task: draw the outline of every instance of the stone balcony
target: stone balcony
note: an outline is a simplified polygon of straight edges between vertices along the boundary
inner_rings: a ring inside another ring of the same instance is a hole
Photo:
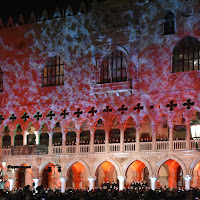
[[[121,153],[142,152],[140,153],[149,152],[174,151],[195,150],[196,146],[195,142],[194,140],[190,140],[190,149],[186,149],[186,140],[174,140],[173,142],[172,149],[168,148],[170,147],[169,141],[156,141],[155,146],[155,148],[153,142],[139,142],[139,152],[137,149],[137,144],[136,142],[126,143],[119,143],[99,144],[79,145],[53,146],[49,146],[47,150],[44,150],[43,145],[35,145],[31,147],[33,149],[32,152],[37,152],[32,154],[34,155],[38,155],[38,151],[33,150],[36,149],[42,149],[38,147],[42,146],[43,151],[39,155],[61,155],[82,154],[98,154]],[[27,149],[31,146],[27,145],[25,146],[16,147],[19,148],[24,149],[24,151],[19,151],[18,149],[18,153],[13,153],[16,146],[14,147],[6,148],[2,148],[1,155],[3,157],[5,157],[17,155],[28,155],[27,153],[23,153]]]

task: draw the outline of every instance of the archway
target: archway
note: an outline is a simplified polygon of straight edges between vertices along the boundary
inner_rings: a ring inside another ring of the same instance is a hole
[[[59,174],[58,167],[55,165],[51,163],[49,163],[44,169],[42,173],[42,178],[41,183],[45,189],[52,188],[50,189],[56,188],[60,188],[60,184],[61,186],[59,179]]]
[[[166,187],[173,188],[180,187],[184,187],[183,175],[183,171],[179,163],[174,160],[170,159],[163,163],[159,170],[159,174],[158,185],[160,187]]]
[[[2,143],[3,148],[9,148],[11,145],[11,139],[10,135],[4,135],[2,140],[3,144]]]
[[[198,162],[194,168],[193,171],[193,178],[191,182],[191,186],[194,187],[199,187],[200,185],[200,162]]]
[[[28,185],[32,186],[33,182],[33,173],[30,165],[29,167],[27,164],[22,164],[22,166],[21,164],[17,170],[17,178],[16,187],[18,188],[22,188]]]
[[[104,183],[111,183],[109,184],[116,183],[117,181],[117,172],[114,165],[110,162],[108,161],[103,162],[101,165],[100,164],[96,171],[95,173],[96,179],[96,181],[95,186],[98,187],[102,187],[103,184],[104,186]]]
[[[129,165],[129,166],[126,171],[126,187],[129,188],[136,182],[140,182],[142,187],[143,182],[144,183],[146,187],[147,186],[149,185],[149,173],[148,169],[144,163],[138,160],[137,160],[133,162]],[[134,187],[133,189],[135,189]]]
[[[68,168],[67,175],[68,179],[66,185],[68,188],[79,189],[84,189],[88,187],[88,176],[87,171],[83,164],[79,162],[74,163],[69,169]]]
[[[41,133],[40,136],[40,145],[44,145],[49,146],[49,137],[48,133]]]

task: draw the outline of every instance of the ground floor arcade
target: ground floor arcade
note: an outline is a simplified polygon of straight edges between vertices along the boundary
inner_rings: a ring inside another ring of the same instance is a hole
[[[111,185],[116,182],[116,189],[132,188],[133,183],[146,183],[149,188],[154,189],[158,187],[164,187],[175,188],[179,187],[188,189],[191,187],[200,187],[200,183],[199,179],[200,175],[200,159],[197,151],[189,151],[191,152],[173,153],[168,152],[158,153],[158,152],[150,155],[144,154],[138,155],[125,155],[121,154],[111,155],[98,155],[69,157],[63,156],[56,156],[44,157],[46,156],[18,157],[4,158],[5,166],[1,166],[1,171],[5,170],[5,174],[0,178],[4,181],[7,180],[4,187],[8,187],[11,191],[14,188],[20,188],[29,185],[36,188],[38,185],[42,185],[46,188],[59,188],[63,191],[67,188],[82,189],[100,187],[105,183],[110,183]]]

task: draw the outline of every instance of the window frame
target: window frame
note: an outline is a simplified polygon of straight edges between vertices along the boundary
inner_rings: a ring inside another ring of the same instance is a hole
[[[123,82],[128,80],[127,67],[127,58],[125,54],[121,51],[120,50],[116,50],[112,52],[102,61],[101,66],[100,73],[100,77],[99,84],[110,83],[119,82]],[[119,63],[121,64],[118,64]]]
[[[61,57],[59,56],[56,56],[49,58],[46,63],[43,70],[42,85],[44,87],[57,86],[64,85],[64,73],[65,63]]]
[[[164,28],[163,32],[164,30],[164,35],[168,35],[176,33],[175,32],[175,27],[176,23],[175,16],[173,12],[169,11],[165,16],[164,21]]]
[[[200,43],[196,38],[188,36],[188,37],[183,38],[174,48],[173,50],[172,67],[172,73],[183,72],[195,71],[200,70]]]

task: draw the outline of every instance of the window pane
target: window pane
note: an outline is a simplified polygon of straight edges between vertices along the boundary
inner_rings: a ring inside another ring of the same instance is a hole
[[[63,85],[64,83],[64,72],[63,68],[64,64],[62,60],[59,56],[57,56],[50,58],[47,62],[47,64],[44,69],[43,76],[43,80],[44,86],[50,86]],[[59,79],[59,77],[63,77],[60,79]],[[57,78],[55,77],[58,76]],[[62,80],[60,81],[58,80]]]

